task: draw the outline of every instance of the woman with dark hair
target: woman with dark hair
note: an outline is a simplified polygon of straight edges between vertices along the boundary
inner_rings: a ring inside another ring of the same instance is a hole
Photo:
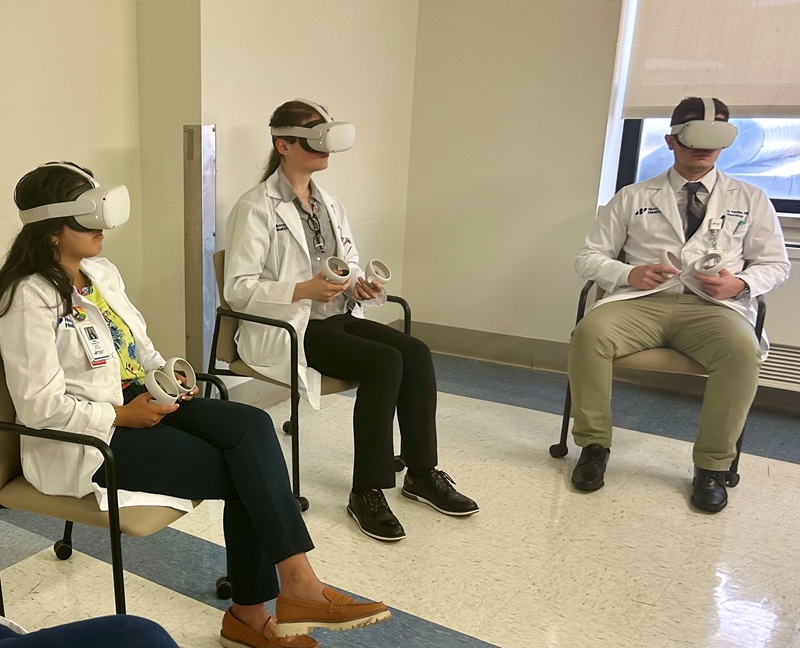
[[[366,282],[342,203],[317,185],[311,175],[328,167],[329,153],[348,149],[356,136],[352,124],[334,121],[321,105],[305,100],[294,100],[277,107],[270,121],[273,146],[261,183],[241,197],[228,217],[224,293],[232,308],[292,323],[301,341],[299,374],[302,391],[313,407],[319,408],[321,374],[359,382],[353,417],[355,448],[353,480],[347,511],[364,533],[379,540],[396,541],[405,537],[405,530],[388,505],[381,489],[394,487],[393,422],[396,411],[401,435],[402,450],[408,469],[401,494],[448,515],[467,516],[479,511],[476,503],[455,490],[453,480],[437,467],[436,408],[436,380],[430,352],[424,343],[390,327],[364,319],[362,306],[383,304],[387,295],[380,281]],[[246,363],[270,378],[289,383],[289,342],[283,331],[243,321],[236,336],[239,354]],[[329,282],[323,270],[333,255],[347,262],[347,280],[342,283]]]
[[[225,505],[223,522],[233,602],[223,619],[220,643],[229,647],[318,646],[306,633],[316,626],[344,630],[382,621],[391,615],[383,603],[358,603],[320,583],[305,554],[314,547],[289,487],[287,471],[269,416],[256,408],[232,402],[193,398],[196,388],[172,406],[155,403],[143,384],[144,373],[166,364],[148,337],[144,320],[128,298],[116,267],[102,257],[103,230],[125,222],[130,208],[125,187],[101,187],[88,171],[70,163],[50,163],[30,171],[18,182],[14,197],[25,225],[14,241],[0,271],[0,347],[9,389],[20,423],[35,428],[51,428],[96,436],[109,443],[116,457],[121,506],[158,504],[191,511],[191,499],[224,499]],[[47,494],[81,497],[94,493],[102,510],[107,507],[102,455],[95,449],[43,439],[23,438],[21,451],[24,476],[34,487]],[[262,603],[277,596],[276,619],[270,617]]]

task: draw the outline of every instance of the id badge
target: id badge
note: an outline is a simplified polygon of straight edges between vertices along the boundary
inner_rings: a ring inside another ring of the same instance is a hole
[[[110,354],[103,344],[96,326],[91,323],[83,323],[76,326],[83,347],[92,368],[104,366]]]

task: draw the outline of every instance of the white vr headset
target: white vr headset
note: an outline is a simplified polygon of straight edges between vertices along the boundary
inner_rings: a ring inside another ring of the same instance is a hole
[[[302,147],[310,152],[332,153],[345,151],[351,148],[355,140],[355,126],[351,123],[334,121],[323,107],[313,102],[303,99],[294,100],[306,104],[320,114],[322,119],[304,126],[278,127],[271,127],[271,135],[275,137],[288,136],[298,137]]]
[[[54,218],[73,217],[74,223],[69,225],[75,229],[92,230],[116,228],[128,221],[130,213],[130,197],[127,187],[123,185],[111,186],[102,186],[93,178],[77,167],[67,164],[54,163],[39,166],[41,167],[58,166],[66,168],[85,177],[93,187],[85,191],[72,201],[50,204],[26,210],[19,210],[22,223],[28,224]]]
[[[737,127],[726,121],[715,121],[716,111],[713,99],[707,98],[702,98],[704,106],[704,119],[688,121],[682,124],[671,126],[670,135],[676,136],[680,144],[685,147],[694,149],[713,150],[723,149],[732,145],[738,133]]]

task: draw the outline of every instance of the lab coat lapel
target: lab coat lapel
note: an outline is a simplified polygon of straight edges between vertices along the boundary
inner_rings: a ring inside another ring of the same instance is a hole
[[[292,203],[282,202],[278,205],[276,212],[286,225],[289,231],[297,241],[304,252],[306,257],[310,260],[307,241],[305,236],[305,232],[302,222],[295,206]]]
[[[673,228],[679,236],[680,240],[684,240],[685,235],[683,226],[683,222],[678,211],[676,198],[672,189],[669,183],[668,174],[664,173],[651,181],[647,186],[654,191],[651,198],[653,205],[658,208],[662,215]]]

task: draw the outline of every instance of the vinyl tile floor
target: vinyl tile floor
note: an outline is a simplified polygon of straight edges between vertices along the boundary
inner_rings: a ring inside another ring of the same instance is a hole
[[[395,647],[646,648],[675,647],[800,648],[800,465],[769,452],[742,455],[740,486],[730,490],[730,506],[716,516],[693,511],[688,504],[692,467],[690,441],[631,428],[616,428],[605,488],[589,495],[575,491],[568,480],[578,452],[572,444],[567,458],[554,460],[547,450],[559,432],[558,398],[563,396],[563,376],[437,357],[440,390],[438,416],[440,465],[482,509],[467,519],[450,518],[400,496],[398,487],[385,493],[409,537],[396,544],[382,544],[363,535],[345,513],[352,460],[352,395],[326,396],[320,411],[301,407],[302,492],[312,503],[304,517],[317,547],[309,556],[321,579],[355,595],[383,600],[393,608],[392,621],[352,633],[315,633],[323,647]],[[128,612],[159,621],[183,648],[214,648],[226,602],[215,598],[214,580],[225,572],[220,502],[207,501],[165,530],[146,539],[124,538]],[[60,562],[51,550],[61,524],[36,516],[0,509],[0,570],[7,615],[30,630],[113,612],[113,592],[105,531],[76,527],[73,557]],[[644,391],[618,406],[631,409],[625,422],[652,421],[653,408],[646,399],[666,397]],[[800,422],[787,414],[779,431],[791,444],[791,458],[800,446]],[[671,395],[674,409],[689,421],[698,404]],[[288,402],[269,409],[277,427],[288,415]],[[288,461],[291,440],[278,431]]]

